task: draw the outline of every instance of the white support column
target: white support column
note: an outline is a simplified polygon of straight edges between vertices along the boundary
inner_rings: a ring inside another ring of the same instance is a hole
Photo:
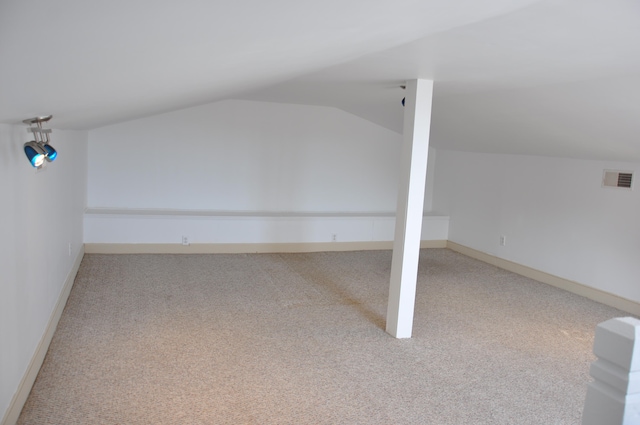
[[[625,425],[640,424],[640,320],[630,317],[613,319],[600,323],[596,328],[593,353],[599,358],[591,365],[590,373],[594,380],[588,386],[582,420],[582,425]]]
[[[386,332],[397,338],[410,338],[412,333],[417,275],[423,210],[425,184],[428,156],[433,88],[433,80],[412,80],[407,82],[405,102],[403,142],[401,157],[401,171],[396,218],[396,222],[386,326]]]

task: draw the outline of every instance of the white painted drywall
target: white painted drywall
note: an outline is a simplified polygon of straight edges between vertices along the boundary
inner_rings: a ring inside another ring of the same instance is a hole
[[[483,154],[438,150],[434,198],[434,210],[450,216],[449,240],[492,255],[624,297],[640,303],[640,261],[640,186],[631,191],[622,189],[600,187],[604,168],[640,171],[640,162],[611,162],[530,156]],[[500,235],[506,236],[506,246],[500,246]]]
[[[54,130],[52,134],[52,144],[59,152],[58,159],[39,173],[32,168],[24,155],[22,145],[27,139],[26,126],[13,126],[0,124],[0,198],[3,204],[0,213],[0,339],[0,423],[4,416],[42,337],[67,277],[72,269],[82,243],[82,216],[86,201],[86,177],[87,133]],[[69,242],[73,248],[72,256],[68,252]]]
[[[249,101],[229,100],[101,128],[89,132],[89,163],[88,206],[95,212],[85,215],[85,243],[178,243],[184,234],[194,243],[328,242],[335,233],[338,241],[393,240],[393,215],[395,211],[400,161],[401,135],[336,108]],[[446,225],[439,222],[433,230],[446,236]],[[424,204],[430,204],[430,191]]]
[[[88,207],[173,209],[190,210],[352,212],[357,211],[394,211],[401,135],[334,108],[245,101],[224,101],[93,130],[89,134],[89,178]]]

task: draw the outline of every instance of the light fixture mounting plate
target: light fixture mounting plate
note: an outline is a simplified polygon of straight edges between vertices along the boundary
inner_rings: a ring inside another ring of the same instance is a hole
[[[23,120],[23,123],[31,125],[49,121],[52,117],[52,115],[47,115],[49,116],[40,116],[29,119]]]

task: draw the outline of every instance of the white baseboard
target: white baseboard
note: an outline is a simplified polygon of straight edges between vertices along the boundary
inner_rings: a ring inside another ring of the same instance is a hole
[[[42,365],[61,316],[72,288],[84,254],[84,250],[81,246],[73,266],[67,277],[55,307],[52,313],[44,333],[33,355],[25,374],[22,379],[18,388],[11,401],[4,417],[0,423],[0,425],[15,425],[27,399]]]
[[[532,279],[567,291],[590,299],[640,317],[640,303],[597,289],[535,269],[507,260],[449,241],[445,245],[450,249],[470,257]]]
[[[85,243],[85,251],[88,254],[207,254],[230,253],[292,253],[338,251],[383,250],[390,250],[393,246],[393,241],[364,241],[362,242],[330,242],[308,243],[246,243],[198,244],[185,245],[177,244],[117,244]],[[446,240],[421,241],[421,248],[444,248],[448,245]]]
[[[420,248],[446,248],[447,244],[447,240],[422,240],[420,244]]]

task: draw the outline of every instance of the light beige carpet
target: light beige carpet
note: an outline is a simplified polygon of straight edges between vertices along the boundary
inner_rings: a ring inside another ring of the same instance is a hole
[[[497,268],[442,248],[421,251],[414,335],[410,340],[396,340],[384,332],[391,251],[296,254],[206,255],[86,255],[43,366],[19,420],[19,424],[542,424],[579,424],[588,382],[594,329],[598,323],[625,313]]]

